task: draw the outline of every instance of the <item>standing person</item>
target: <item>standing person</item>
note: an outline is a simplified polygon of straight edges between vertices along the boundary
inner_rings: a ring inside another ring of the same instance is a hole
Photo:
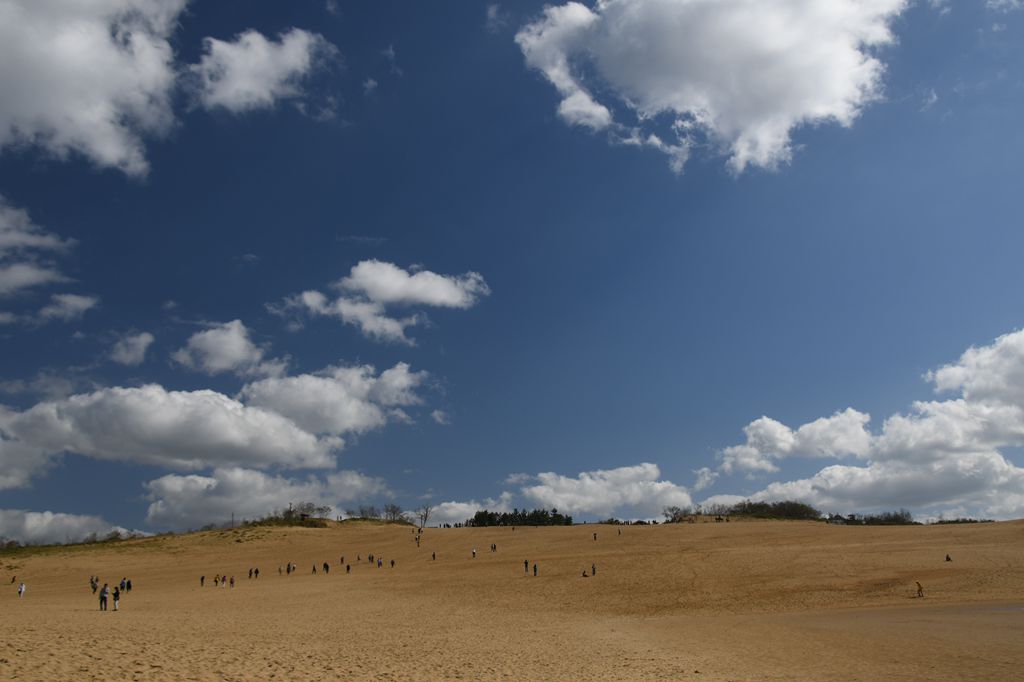
[[[472,557],[475,558],[476,558],[477,552],[476,548],[473,548],[472,551]]]
[[[19,598],[22,598],[26,590],[26,586],[24,582],[23,581],[19,583],[18,592]]]
[[[232,589],[235,585],[235,580],[234,576],[231,576],[230,579],[230,586]]]
[[[534,577],[537,577],[538,573],[538,567],[536,563],[534,563],[533,566],[533,573]]]
[[[592,576],[596,576],[596,563],[592,563],[591,570],[591,574]]]
[[[596,541],[597,541],[597,532],[593,533],[593,540]]]
[[[323,566],[323,571],[325,574],[329,574],[329,568],[330,570],[329,563],[324,561]]]
[[[214,578],[214,583],[215,587],[218,587],[220,581],[219,574],[216,574]]]
[[[99,595],[99,607],[101,611],[107,611],[108,598],[109,594],[109,588],[107,583],[104,583]]]
[[[391,561],[390,559],[390,564],[391,568],[394,568],[395,566],[395,561],[393,558]]]
[[[923,598],[924,596],[923,588],[920,582],[916,582],[917,592],[917,597]]]
[[[259,568],[258,567],[254,569],[254,575],[256,579],[258,579],[260,574]]]
[[[120,587],[121,591],[124,591],[126,587],[126,579],[127,578],[123,577],[120,583]]]
[[[201,575],[200,579],[200,583],[201,587],[204,587],[205,579],[205,575]]]
[[[436,561],[436,552],[432,552],[432,560],[435,561]]]
[[[118,586],[114,586],[113,595],[114,612],[118,611],[119,607],[119,602],[121,593]]]
[[[132,590],[132,583],[131,579],[128,579],[126,583],[126,591],[130,593]]]
[[[314,564],[312,568],[312,574],[315,575],[317,574],[317,568],[315,564]]]
[[[254,569],[250,568],[248,570],[248,579],[250,579],[250,581],[253,577],[253,570]]]
[[[383,562],[382,558],[378,557],[377,560],[377,566],[378,568],[382,568]]]
[[[529,571],[529,564],[528,560],[524,560],[524,573],[528,573]]]
[[[349,574],[351,570],[351,566],[348,564],[346,564],[346,574]]]

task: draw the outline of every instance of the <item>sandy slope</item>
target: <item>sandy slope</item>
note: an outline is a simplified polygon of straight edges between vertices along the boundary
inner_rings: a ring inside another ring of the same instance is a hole
[[[0,678],[51,680],[126,679],[541,679],[704,680],[845,679],[1015,679],[1024,671],[1024,522],[955,526],[878,528],[775,522],[638,527],[584,526],[565,528],[427,529],[419,549],[409,527],[351,524],[324,529],[241,529],[1,557]],[[128,575],[136,587],[117,613],[100,613],[87,584],[92,573],[113,584]],[[235,575],[236,588],[213,588],[215,573]],[[9,582],[12,573],[27,582],[28,592],[21,601]],[[276,569],[291,560],[300,566],[296,575],[279,577]],[[330,561],[331,575],[310,575],[312,565]],[[384,569],[367,565],[369,552],[385,558]],[[523,572],[524,558],[539,565],[539,577]],[[914,580],[924,583],[926,598],[914,598]],[[342,553],[353,568],[349,576],[338,565]],[[248,567],[262,570],[260,580],[246,579]],[[595,562],[596,577],[579,577]]]

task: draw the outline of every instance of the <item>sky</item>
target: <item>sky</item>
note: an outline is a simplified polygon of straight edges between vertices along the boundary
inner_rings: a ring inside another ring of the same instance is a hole
[[[110,0],[0,0],[0,536],[27,542],[67,541],[115,529],[162,533],[253,518],[304,500],[331,506],[337,515],[364,505],[433,506],[432,523],[462,521],[479,509],[556,508],[581,520],[658,517],[664,507],[796,498],[831,514],[910,508],[918,519],[1024,517],[1024,323],[1020,178],[1024,169],[1024,4],[1018,0],[610,0],[576,3]]]

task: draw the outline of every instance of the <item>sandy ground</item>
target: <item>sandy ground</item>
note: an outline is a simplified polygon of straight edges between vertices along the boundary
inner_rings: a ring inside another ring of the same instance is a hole
[[[0,678],[30,680],[183,679],[206,680],[464,679],[469,680],[741,680],[1020,679],[1024,668],[1024,522],[950,526],[848,527],[796,522],[737,522],[645,527],[584,526],[557,528],[426,529],[418,549],[410,527],[350,523],[325,529],[251,528],[0,555]],[[87,581],[94,573],[112,585],[129,576],[135,589],[121,601],[121,611],[102,613]],[[236,576],[235,588],[213,588],[217,573]],[[279,576],[277,569],[292,560],[299,568],[293,576]],[[10,576],[26,581],[27,594],[19,600]],[[384,557],[383,569],[367,564],[368,553]],[[246,578],[250,566],[262,569],[258,581]],[[924,584],[925,599],[915,598],[915,580]],[[343,554],[353,570],[348,575],[338,563]],[[594,564],[598,575],[581,578]]]

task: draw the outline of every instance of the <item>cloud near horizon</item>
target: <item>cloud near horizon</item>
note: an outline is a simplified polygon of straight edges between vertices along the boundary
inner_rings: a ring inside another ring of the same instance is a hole
[[[151,500],[145,520],[155,527],[170,529],[198,528],[208,524],[226,523],[233,515],[236,520],[257,518],[285,508],[291,503],[309,502],[333,507],[335,514],[341,514],[343,505],[374,497],[392,495],[382,479],[367,476],[355,471],[336,471],[323,478],[313,476],[303,479],[274,476],[255,470],[235,467],[215,469],[210,476],[170,474],[145,483],[147,498]]]
[[[112,524],[97,516],[60,513],[48,511],[39,512],[9,509],[0,509],[0,539],[13,540],[23,544],[46,544],[80,542],[93,535],[101,539],[115,531],[123,535],[146,535],[140,531],[134,531]]]
[[[877,435],[868,430],[869,415],[851,408],[793,429],[764,416],[745,427],[746,443],[726,448],[719,453],[719,472],[726,475],[736,473],[759,474],[779,472],[779,464],[791,457],[855,458],[864,464],[834,464],[805,479],[773,482],[748,497],[757,500],[796,499],[828,511],[847,512],[907,507],[933,516],[941,513],[1004,518],[1024,516],[1024,469],[1009,461],[1002,450],[1024,446],[1024,393],[1020,381],[1024,376],[1024,330],[1004,334],[987,346],[969,348],[959,359],[925,375],[937,393],[957,391],[960,395],[946,400],[914,401],[908,414],[895,414],[886,419]],[[735,496],[714,496],[711,501],[728,500]]]

